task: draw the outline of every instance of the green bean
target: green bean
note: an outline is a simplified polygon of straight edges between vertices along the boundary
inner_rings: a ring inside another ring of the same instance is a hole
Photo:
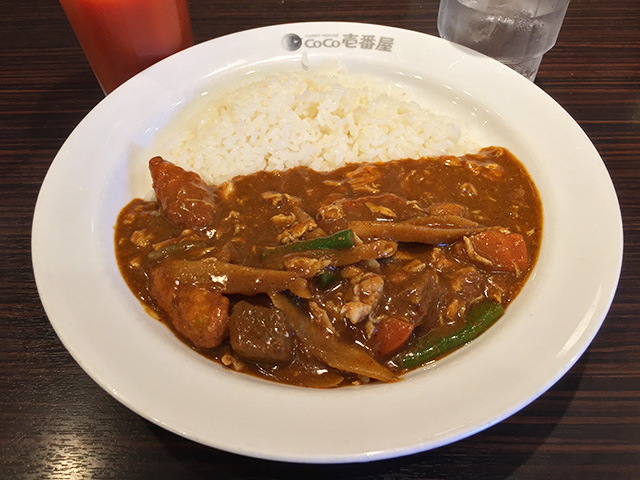
[[[472,308],[467,317],[466,325],[461,329],[451,335],[438,339],[426,339],[422,341],[418,341],[413,347],[397,356],[393,359],[393,363],[402,368],[408,369],[417,367],[455,349],[474,339],[486,330],[502,316],[504,312],[504,308],[500,303],[490,302],[483,302]]]
[[[315,278],[318,286],[323,289],[327,289],[328,288],[337,282],[340,277],[340,275],[338,271],[331,267],[327,267],[318,273]]]
[[[345,249],[355,246],[355,237],[351,229],[347,229],[325,237],[320,237],[304,241],[293,242],[288,244],[275,247],[267,247],[263,253],[263,257],[269,256],[275,254],[285,254],[295,252],[308,250],[331,249]]]

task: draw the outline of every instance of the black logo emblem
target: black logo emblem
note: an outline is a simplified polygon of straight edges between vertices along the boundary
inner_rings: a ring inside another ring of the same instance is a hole
[[[282,44],[284,48],[290,51],[294,51],[300,48],[302,44],[302,40],[301,37],[295,34],[286,34],[282,40]]]

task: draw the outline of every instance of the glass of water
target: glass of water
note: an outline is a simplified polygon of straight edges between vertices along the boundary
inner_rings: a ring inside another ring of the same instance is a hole
[[[552,48],[556,41],[570,0],[441,0],[438,17],[438,29],[441,37],[470,48],[496,59],[533,81],[536,75],[544,54]]]

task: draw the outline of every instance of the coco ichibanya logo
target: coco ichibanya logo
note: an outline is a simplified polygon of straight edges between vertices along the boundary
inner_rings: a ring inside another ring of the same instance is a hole
[[[392,51],[394,41],[394,37],[388,37],[372,35],[344,34],[312,34],[301,37],[296,34],[288,34],[283,37],[282,44],[286,50],[293,51],[297,50],[303,46],[307,48],[339,48],[341,47],[353,49],[374,50],[388,52]]]

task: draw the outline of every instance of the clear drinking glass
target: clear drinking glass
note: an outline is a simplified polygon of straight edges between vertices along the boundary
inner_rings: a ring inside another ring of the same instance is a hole
[[[536,75],[544,54],[555,45],[570,0],[441,0],[438,18],[438,29],[441,37],[470,48],[496,59],[533,81]]]

